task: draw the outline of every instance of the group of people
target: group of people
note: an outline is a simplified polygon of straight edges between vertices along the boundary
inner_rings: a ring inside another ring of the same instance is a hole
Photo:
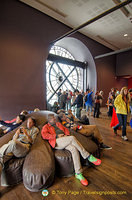
[[[95,96],[93,96],[93,92],[94,90],[87,89],[86,92],[82,91],[79,91],[77,88],[73,93],[71,90],[67,90],[62,92],[62,91],[60,88],[59,91],[57,94],[58,98],[58,101],[55,101],[53,106],[52,107],[52,111],[56,112],[56,114],[59,109],[63,109],[67,111],[67,110],[72,108],[73,112],[76,113],[76,117],[80,119],[81,117],[81,111],[83,108],[86,109],[87,115],[91,115],[93,107],[94,107],[94,112],[93,116],[99,118],[100,110],[100,106],[102,105],[103,95],[103,91],[97,91],[95,94]]]
[[[87,136],[92,135],[96,138],[101,149],[111,149],[113,148],[108,146],[103,143],[103,139],[96,125],[87,125],[79,124],[79,119],[77,119],[72,113],[70,109],[67,116],[64,111],[65,110],[60,110],[58,117],[60,120],[60,122],[56,121],[56,118],[53,113],[48,115],[48,122],[47,124],[43,126],[42,131],[41,129],[42,138],[48,140],[48,141],[52,148],[59,149],[66,149],[70,151],[72,155],[74,166],[75,172],[75,176],[82,184],[86,186],[88,185],[88,181],[83,177],[82,172],[82,168],[81,166],[79,153],[80,151],[80,153],[84,159],[88,159],[89,161],[95,165],[99,165],[101,164],[101,160],[95,157],[84,149],[84,148],[79,141],[75,137],[71,135],[71,130],[73,130],[83,135]],[[5,122],[1,120],[0,123],[4,125],[6,125],[10,128],[9,131],[14,130],[12,129],[18,128],[15,133],[13,137],[8,143],[3,145],[0,149],[0,174],[4,166],[4,164],[14,156],[19,157],[25,157],[29,151],[37,136],[39,132],[39,129],[37,128],[35,118],[31,117],[28,118],[26,127],[22,126],[22,123],[25,119],[25,115],[29,114],[28,113],[22,110],[21,114],[16,117],[16,121],[14,122]]]
[[[73,162],[75,171],[75,176],[82,184],[83,185],[87,187],[88,183],[87,179],[83,176],[82,172],[82,168],[81,166],[79,153],[80,153],[82,157],[95,165],[99,165],[101,164],[101,160],[95,157],[84,149],[84,148],[81,144],[76,138],[76,137],[71,135],[71,130],[73,130],[83,135],[88,136],[93,135],[97,140],[101,149],[106,149],[108,150],[113,148],[108,146],[103,143],[103,139],[96,125],[78,125],[78,120],[73,116],[71,112],[66,115],[64,110],[60,111],[58,115],[60,122],[56,121],[56,116],[55,118],[54,114],[49,114],[48,117],[48,122],[47,124],[43,126],[41,133],[42,134],[42,138],[48,140],[50,145],[55,149],[66,149],[70,151],[72,155]]]
[[[58,117],[60,121],[56,121],[56,118],[54,114],[48,114],[48,124],[44,125],[41,131],[42,138],[48,141],[52,148],[57,149],[66,149],[71,152],[74,165],[75,172],[75,176],[83,185],[88,186],[88,181],[84,177],[82,173],[82,169],[80,161],[79,152],[83,158],[88,160],[95,165],[101,165],[101,160],[95,157],[84,149],[80,142],[76,139],[77,138],[70,133],[74,131],[81,134],[87,136],[93,135],[96,139],[100,148],[109,150],[113,148],[104,144],[102,136],[98,129],[96,125],[85,125],[79,123],[79,117],[77,118],[73,115],[71,109],[68,110],[68,114],[66,116],[65,110],[60,109],[58,113]],[[8,143],[3,145],[0,149],[0,174],[4,166],[5,162],[6,162],[14,156],[18,157],[22,157],[26,156],[35,140],[40,130],[37,128],[35,119],[30,116],[27,120],[27,127],[20,126],[25,119],[25,114],[29,114],[23,111],[16,117],[15,122],[5,122],[2,120],[0,120],[0,124],[8,127],[8,129],[4,130],[4,134],[16,128],[18,128],[12,139]],[[118,124],[113,127],[114,133],[117,134],[118,127],[122,127],[122,139],[126,141],[127,139],[126,135],[126,131],[127,115],[129,111],[132,99],[132,91],[128,92],[128,88],[124,86],[121,90],[120,94],[117,95],[114,101],[114,107],[115,107],[118,120]],[[80,112],[83,101],[82,94],[77,91],[76,92],[77,97],[73,103],[73,106],[77,104],[77,105],[81,104],[81,107],[77,106],[77,110],[78,116],[80,116]],[[101,98],[99,93],[96,93],[95,98],[97,104]],[[92,91],[87,91],[87,98],[94,92]],[[86,109],[88,109],[90,105],[86,104]],[[86,98],[86,103],[88,101]]]

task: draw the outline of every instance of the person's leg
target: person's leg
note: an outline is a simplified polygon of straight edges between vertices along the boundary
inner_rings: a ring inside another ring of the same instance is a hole
[[[95,102],[94,113],[93,117],[95,118],[96,114],[97,104]]]
[[[122,116],[121,114],[117,114],[117,116],[119,123],[115,126],[113,128],[115,134],[117,134],[117,129],[123,125]]]
[[[81,108],[77,108],[77,112],[76,115],[79,120],[81,116]]]
[[[83,177],[82,172],[82,166],[81,165],[79,152],[75,146],[73,145],[68,145],[65,149],[69,150],[71,152],[74,166],[75,173],[75,177],[80,180],[80,182],[83,184],[81,185],[87,186],[88,185],[88,181]]]
[[[103,141],[102,135],[100,133],[96,125],[82,125],[82,129],[78,130],[78,132],[86,136],[88,136],[92,135],[97,139],[99,143],[102,143]]]
[[[18,141],[14,141],[12,140],[10,141],[6,144],[1,147],[0,150],[0,156],[3,160],[3,164],[4,163],[10,159],[11,159],[13,155],[17,157],[23,157],[27,154],[29,150],[29,146],[28,144],[24,144]]]
[[[75,172],[75,173],[79,173],[77,174],[82,173],[82,166],[81,165],[79,152],[75,146],[73,145],[68,145],[68,147],[67,145],[65,149],[69,150],[71,152],[74,166]]]
[[[126,136],[126,129],[127,119],[127,115],[122,115],[123,126],[122,129],[122,136]]]
[[[79,120],[81,118],[81,114],[82,108],[81,106],[79,109]]]
[[[73,136],[64,136],[66,137],[57,138],[56,141],[56,147],[54,148],[58,149],[62,149],[65,148],[69,145],[71,145],[75,146],[80,153],[81,155],[84,159],[88,158],[89,161],[96,165],[100,165],[101,164],[101,160],[96,158],[93,156],[88,153],[90,152],[87,152],[78,140]]]
[[[100,105],[101,104],[97,103],[96,113],[96,117],[99,118],[100,110]]]
[[[130,106],[130,112],[132,116],[132,106]]]
[[[86,106],[86,112],[88,112],[89,108],[88,103]]]
[[[63,136],[65,137],[57,138],[56,141],[56,147],[54,148],[59,149],[63,149],[70,145],[74,145],[81,154],[84,159],[85,159],[90,155],[83,147],[79,142],[74,136]]]
[[[92,112],[92,105],[90,105],[90,116]]]

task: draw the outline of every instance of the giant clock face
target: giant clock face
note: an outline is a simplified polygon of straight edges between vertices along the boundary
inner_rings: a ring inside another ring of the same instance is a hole
[[[82,75],[83,73],[81,68],[69,65],[56,62],[48,61],[47,59],[46,64],[46,74],[47,92],[47,101],[51,104],[53,104],[55,100],[56,102],[57,100],[57,94],[60,88],[63,91],[69,90],[73,91],[76,89],[82,90],[81,89],[81,85],[83,80]],[[61,47],[57,46],[53,46],[50,51],[49,53],[75,60],[73,56],[65,49]]]

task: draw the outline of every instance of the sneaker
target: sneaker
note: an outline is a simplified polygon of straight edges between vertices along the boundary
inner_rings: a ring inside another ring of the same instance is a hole
[[[124,141],[128,141],[128,138],[125,136],[121,136]]]
[[[88,158],[89,162],[93,163],[95,165],[100,165],[101,164],[101,160],[97,158],[96,158],[91,154]]]
[[[86,180],[81,173],[79,174],[75,173],[75,177],[80,180],[80,183],[81,181],[82,185],[87,186],[88,184],[87,178]]]
[[[109,146],[108,146],[103,143],[100,144],[100,149],[104,149],[109,150],[113,148]]]

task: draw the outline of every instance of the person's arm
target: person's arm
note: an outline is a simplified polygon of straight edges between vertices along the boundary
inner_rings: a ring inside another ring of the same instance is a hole
[[[33,143],[32,141],[33,144],[39,132],[39,129],[36,127],[34,127],[34,131],[32,135],[32,139]]]
[[[27,130],[23,127],[24,128],[20,128],[22,129],[22,133],[25,135],[26,135],[27,138],[30,144],[31,143],[32,145],[33,142],[32,137],[28,135]]]
[[[42,138],[47,140],[51,139],[55,139],[56,138],[56,134],[51,134],[48,129],[47,125],[44,125],[41,131]]]
[[[79,97],[77,96],[73,104],[71,105],[74,106],[79,103]]]
[[[119,106],[121,98],[121,97],[122,96],[118,95],[115,100],[114,103],[115,109],[118,105]]]
[[[13,137],[13,141],[16,141],[19,136],[20,132],[20,128],[19,130],[18,128],[14,136]]]

